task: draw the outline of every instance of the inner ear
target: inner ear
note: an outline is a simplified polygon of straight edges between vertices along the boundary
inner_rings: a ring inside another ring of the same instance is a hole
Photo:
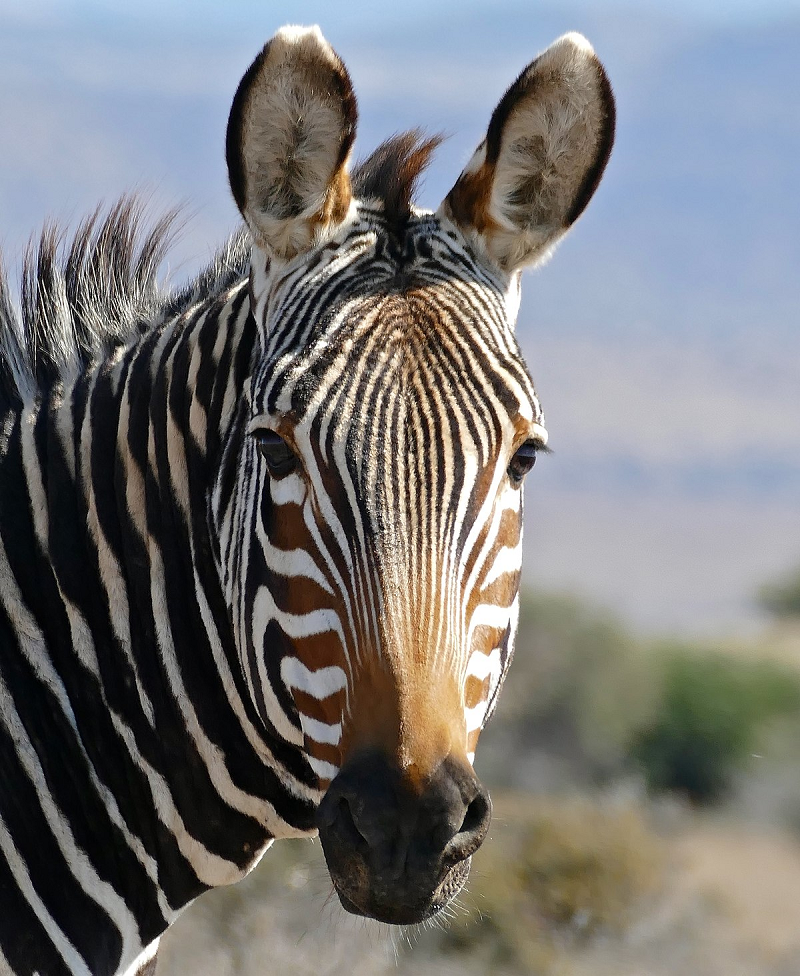
[[[357,117],[356,100],[347,69],[317,28],[285,27],[269,41],[243,77],[235,96],[228,123],[226,150],[230,184],[236,203],[257,242],[278,257],[290,258],[303,251],[344,219],[352,197],[347,165],[355,134]]]

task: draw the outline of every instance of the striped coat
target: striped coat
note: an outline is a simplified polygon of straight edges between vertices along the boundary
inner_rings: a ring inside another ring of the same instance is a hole
[[[613,100],[604,74],[587,41],[569,34],[528,67],[501,100],[475,156],[435,214],[412,206],[413,186],[437,142],[410,135],[393,138],[350,174],[357,108],[346,69],[316,29],[284,28],[245,74],[232,106],[226,141],[231,187],[247,226],[199,277],[176,295],[161,294],[154,277],[169,237],[169,219],[142,235],[140,210],[130,200],[82,225],[66,255],[50,230],[27,265],[20,322],[0,290],[0,974],[131,974],[153,965],[159,937],[185,905],[208,887],[233,883],[249,871],[274,838],[319,832],[334,886],[345,909],[396,923],[418,922],[439,910],[460,888],[488,827],[491,802],[471,768],[477,739],[495,703],[513,648],[519,585],[522,480],[548,439],[539,403],[513,335],[521,266],[541,259],[581,213],[599,181],[613,138]]]

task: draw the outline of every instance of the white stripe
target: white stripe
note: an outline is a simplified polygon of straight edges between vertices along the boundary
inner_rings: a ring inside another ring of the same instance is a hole
[[[467,735],[483,726],[485,720],[488,707],[501,676],[502,661],[500,648],[496,647],[487,655],[477,651],[470,658],[466,677],[473,677],[480,681],[485,681],[488,677],[489,683],[485,695],[478,703],[470,708],[465,708],[465,722]]]
[[[159,936],[137,955],[124,971],[120,972],[119,976],[136,976],[144,965],[156,956],[159,946],[161,937]],[[124,955],[120,965],[125,965]]]
[[[466,730],[467,734],[481,728],[488,706],[487,700],[482,700],[474,706],[470,708],[466,708],[464,712],[465,716]]]
[[[491,566],[481,586],[482,591],[487,589],[504,576],[519,572],[521,568],[522,554],[521,541],[513,546],[504,546],[499,549]]]
[[[338,745],[341,738],[342,730],[341,722],[334,724],[324,723],[302,713],[299,713],[300,721],[305,735],[316,742],[325,744]]]
[[[275,572],[290,579],[305,578],[314,582],[333,597],[334,591],[309,552],[303,549],[295,549],[285,550],[275,547],[265,533],[263,521],[258,519],[257,534],[262,547],[267,565]]]
[[[292,657],[285,657],[281,663],[281,675],[287,687],[299,690],[317,699],[321,700],[344,689],[347,684],[347,678],[345,673],[339,666],[330,666],[321,668],[314,671],[310,670],[299,659]]]
[[[241,879],[245,872],[236,864],[211,852],[199,841],[189,833],[174,803],[168,783],[160,773],[148,763],[139,751],[131,730],[111,711],[114,727],[123,739],[132,759],[147,779],[155,812],[159,819],[173,835],[182,855],[202,883],[210,887],[231,884]]]
[[[289,474],[284,477],[271,481],[269,489],[272,500],[275,505],[295,504],[300,506],[306,498],[306,486],[300,474]]]
[[[224,753],[207,735],[199,720],[183,681],[181,670],[177,660],[168,612],[165,602],[165,578],[160,548],[154,544],[150,550],[151,573],[151,597],[153,605],[156,634],[161,652],[161,659],[175,703],[179,708],[198,755],[205,766],[210,780],[217,792],[232,808],[253,818],[267,829],[277,818],[274,807],[264,799],[247,793],[234,784],[227,767]]]
[[[169,918],[172,911],[165,899],[158,882],[158,868],[154,860],[146,851],[140,839],[130,832],[119,810],[116,799],[99,779],[77,731],[77,725],[68,696],[59,676],[55,671],[46,652],[44,637],[27,609],[8,565],[5,551],[0,542],[0,579],[3,595],[2,601],[16,632],[20,647],[29,663],[57,700],[64,715],[76,731],[76,738],[82,752],[94,789],[101,798],[113,823],[120,829],[128,845],[144,868],[155,888],[160,909],[165,918]]]
[[[498,630],[505,630],[508,626],[512,608],[483,603],[477,606],[470,619],[467,641],[467,646],[471,646],[474,633],[480,626]]]
[[[308,754],[307,759],[311,767],[320,779],[333,780],[336,776],[338,772],[338,767],[326,761],[320,760]]]
[[[198,397],[197,379],[200,367],[204,358],[198,337],[199,332],[207,318],[207,311],[198,318],[196,323],[197,331],[193,334],[192,349],[186,386],[191,393],[191,397],[189,409],[189,434],[192,439],[194,448],[205,457],[207,448],[207,436],[208,418],[205,406]],[[220,327],[219,332],[224,334],[225,330]]]
[[[484,568],[487,557],[496,543],[506,506],[497,504],[497,494],[506,472],[498,465],[494,473],[492,482],[479,512],[465,542],[462,559],[462,565],[466,566],[466,561],[472,553],[475,544],[480,536],[481,531],[485,530],[484,540],[478,555],[475,559],[472,571],[462,585],[465,593],[470,593],[474,590],[478,576]],[[506,492],[512,491],[518,496],[518,490],[508,486]]]
[[[542,444],[546,445],[548,442],[548,432],[542,424],[534,422],[531,426],[531,432],[532,436],[539,440]]]
[[[303,747],[303,734],[286,715],[276,695],[266,670],[265,659],[266,650],[265,645],[267,627],[276,616],[276,607],[272,596],[266,587],[260,587],[253,604],[252,627],[252,638],[255,652],[261,701],[269,719],[275,730],[285,741]]]
[[[244,301],[240,307],[238,317],[233,320],[230,313],[241,289],[247,288],[250,283],[246,274],[244,279],[231,290],[226,304],[219,317],[220,326],[219,331],[232,346],[236,350],[240,339],[243,326],[250,314],[249,301]],[[223,439],[227,436],[231,425],[231,419],[236,409],[239,393],[236,388],[236,371],[231,361],[228,371],[223,403],[219,415],[218,429],[219,437]]]
[[[80,434],[80,459],[81,473],[86,486],[85,495],[87,506],[86,525],[97,554],[100,582],[105,594],[105,604],[108,608],[112,629],[133,674],[137,693],[145,715],[152,728],[156,726],[153,706],[141,682],[137,662],[133,653],[130,629],[130,611],[126,581],[123,577],[122,570],[102,530],[97,510],[95,491],[91,472],[92,466],[92,439],[91,410],[86,410]],[[129,451],[123,450],[122,454],[126,459],[126,496],[131,514],[129,491],[142,480]],[[118,447],[128,426],[130,405],[127,386],[120,407],[120,418],[118,438]],[[135,517],[132,523],[135,529],[142,533]],[[140,498],[144,498],[142,486]]]
[[[500,665],[500,648],[494,648],[489,654],[485,654],[480,651],[475,651],[472,655],[469,662],[466,673],[466,678],[472,677],[481,682],[491,675],[496,673],[499,669]]]
[[[13,976],[13,972],[2,950],[2,946],[0,944],[0,976]],[[38,976],[38,974],[34,974],[34,976]]]
[[[196,578],[196,589],[201,615],[207,631],[215,665],[219,674],[230,706],[249,743],[264,765],[273,771],[282,784],[292,795],[318,802],[322,798],[319,790],[311,788],[290,774],[282,764],[277,761],[265,742],[248,717],[227,659],[222,651],[222,642],[216,630],[216,623],[204,591],[199,585]],[[268,831],[276,837],[297,834],[275,811],[265,821]],[[266,810],[267,802],[263,800]]]

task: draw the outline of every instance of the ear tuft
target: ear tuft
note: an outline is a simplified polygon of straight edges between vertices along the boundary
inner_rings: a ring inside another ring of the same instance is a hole
[[[560,38],[522,72],[495,108],[484,140],[441,207],[443,214],[450,217],[500,268],[510,271],[543,258],[582,213],[598,185],[613,146],[615,119],[614,99],[608,79],[588,40],[573,32]]]
[[[279,257],[290,258],[306,249],[345,218],[352,197],[347,165],[355,134],[357,118],[356,98],[345,66],[316,27],[285,27],[266,45],[243,77],[234,99],[228,123],[226,150],[230,183],[235,200],[257,242]]]

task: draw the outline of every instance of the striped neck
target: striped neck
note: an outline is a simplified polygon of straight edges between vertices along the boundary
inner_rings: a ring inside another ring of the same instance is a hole
[[[217,524],[224,524],[238,441],[243,388],[250,369],[255,336],[245,281],[211,301],[191,307],[106,363],[6,414],[0,469],[0,691],[5,719],[16,731],[10,740],[0,723],[0,751],[10,747],[4,769],[19,767],[20,782],[34,782],[40,798],[7,810],[0,802],[0,841],[11,869],[38,879],[43,917],[51,918],[55,942],[99,973],[109,957],[130,961],[167,927],[178,911],[206,888],[236,881],[248,871],[273,836],[311,830],[318,793],[308,787],[309,768],[282,743],[271,743],[242,682],[218,571]],[[75,890],[65,865],[82,865],[80,882],[66,916],[61,892]],[[58,741],[63,776],[53,769],[40,744]]]

